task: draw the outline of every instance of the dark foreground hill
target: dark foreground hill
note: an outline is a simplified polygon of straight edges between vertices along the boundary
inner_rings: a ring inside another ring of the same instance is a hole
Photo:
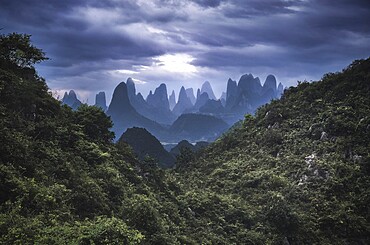
[[[152,157],[161,167],[168,168],[173,167],[175,163],[175,157],[171,154],[165,150],[161,143],[151,134],[147,130],[143,128],[134,127],[126,130],[122,135],[119,140],[125,142],[131,146],[133,150],[140,160],[145,160],[146,157]]]
[[[108,129],[113,125],[100,108],[82,105],[75,111],[52,98],[43,79],[38,76],[33,65],[45,59],[43,53],[31,45],[28,35],[11,34],[0,36],[0,244],[369,244],[370,160],[370,60],[357,61],[341,73],[325,75],[321,82],[302,83],[296,88],[289,88],[281,99],[259,109],[255,117],[247,116],[240,127],[236,127],[198,155],[180,155],[178,169],[167,171],[157,168],[155,162],[139,163],[125,143],[112,144],[113,135]]]

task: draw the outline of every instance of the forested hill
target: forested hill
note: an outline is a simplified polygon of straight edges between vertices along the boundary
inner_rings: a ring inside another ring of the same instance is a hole
[[[251,244],[356,244],[368,244],[370,240],[370,205],[370,59],[355,62],[342,72],[325,75],[321,81],[310,83],[304,82],[285,91],[282,98],[259,109],[255,117],[247,115],[241,127],[233,130],[218,140],[198,159],[189,164],[179,165],[178,174],[182,176],[182,185],[192,209],[197,217],[202,217],[202,231],[192,230],[200,236],[211,233],[222,243]]]
[[[281,99],[259,109],[255,117],[247,116],[241,126],[235,128],[197,155],[183,150],[177,158],[176,170],[161,170],[151,158],[139,163],[125,143],[112,144],[111,122],[101,109],[84,105],[75,111],[62,105],[49,94],[45,82],[34,69],[34,64],[46,59],[42,51],[32,46],[28,34],[0,35],[0,244],[365,244],[369,244],[370,130],[370,60],[356,61],[342,73],[325,75],[322,81],[311,83],[301,83],[298,87],[287,89]]]

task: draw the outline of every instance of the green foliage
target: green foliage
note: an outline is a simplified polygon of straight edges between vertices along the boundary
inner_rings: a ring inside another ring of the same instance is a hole
[[[5,34],[0,35],[0,58],[2,65],[5,65],[6,63],[18,66],[22,68],[31,67],[35,64],[47,59],[42,51],[31,45],[30,35],[24,34],[13,33],[8,35],[3,35]]]
[[[368,204],[370,197],[369,159],[370,139],[370,96],[370,60],[356,61],[341,73],[326,74],[321,81],[310,83],[304,82],[285,91],[281,99],[261,107],[254,116],[246,115],[242,124],[230,130],[197,158],[189,162],[186,169],[177,169],[183,190],[192,193],[182,197],[182,202],[189,204],[194,213],[192,225],[205,227],[216,224],[206,232],[194,229],[195,237],[204,237],[200,242],[215,242],[213,235],[225,243],[266,244],[364,244],[369,242],[370,218]],[[230,219],[229,214],[231,210],[246,219]],[[214,206],[222,200],[226,205]],[[213,199],[217,194],[218,200]]]
[[[196,155],[184,149],[178,157],[176,169],[166,170],[158,168],[157,162],[149,158],[139,161],[125,142],[112,143],[111,122],[100,109],[83,105],[76,112],[62,105],[49,94],[44,80],[38,76],[32,65],[44,59],[43,52],[31,46],[28,35],[11,34],[1,36],[0,77],[0,244],[289,244],[369,244],[370,216],[370,166],[370,60],[356,61],[341,73],[326,74],[321,81],[312,83],[302,82],[297,87],[286,90],[282,98],[260,108],[254,116],[248,115],[208,148]]]
[[[178,156],[176,156],[176,166],[177,168],[181,168],[186,167],[186,164],[194,160],[195,156],[195,154],[190,148],[186,147],[181,147],[180,150],[180,152]]]
[[[83,103],[77,110],[76,116],[75,120],[76,124],[82,125],[83,127],[84,134],[88,136],[90,141],[100,141],[108,143],[108,142],[112,141],[114,137],[114,133],[109,130],[113,125],[111,120],[105,114],[101,108],[89,106]]]

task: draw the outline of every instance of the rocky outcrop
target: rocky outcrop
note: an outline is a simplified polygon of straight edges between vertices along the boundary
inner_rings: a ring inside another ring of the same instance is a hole
[[[107,107],[106,103],[106,99],[105,92],[98,92],[100,93],[96,94],[95,101],[95,106],[99,107],[104,111],[106,111]]]
[[[66,91],[63,97],[62,102],[62,103],[67,105],[71,107],[73,110],[77,110],[78,108],[82,103],[80,100],[78,100],[77,96],[74,90],[70,90],[68,94]]]
[[[273,99],[277,98],[276,92],[277,90],[276,78],[272,75],[268,75],[262,88],[261,95],[261,102],[263,103],[267,103]]]
[[[228,108],[232,108],[234,105],[238,95],[238,87],[236,81],[235,81],[230,78],[229,77],[227,84],[226,101],[226,107]]]
[[[284,88],[282,83],[279,83],[278,87],[277,88],[277,98],[280,98],[284,91]]]

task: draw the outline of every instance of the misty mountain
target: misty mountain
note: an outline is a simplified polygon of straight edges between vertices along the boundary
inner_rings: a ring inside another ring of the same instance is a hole
[[[170,110],[172,111],[174,107],[176,104],[176,99],[175,92],[173,89],[172,92],[170,96],[169,97],[169,102]]]
[[[225,105],[228,116],[225,120],[230,123],[236,122],[241,119],[244,115],[248,113],[253,114],[256,110],[260,106],[280,97],[282,92],[282,84],[280,83],[277,89],[275,76],[271,75],[267,76],[263,86],[262,86],[259,78],[255,77],[251,74],[244,74],[240,79],[238,83],[230,79],[229,79],[227,84],[226,101]]]
[[[182,114],[185,111],[193,107],[193,105],[190,99],[187,95],[185,88],[182,86],[180,90],[178,101],[174,108],[173,109],[173,113],[178,116]]]
[[[174,139],[186,139],[192,141],[203,141],[201,140],[209,141],[213,141],[229,128],[229,125],[222,120],[218,118],[209,115],[195,114],[182,114],[172,125],[170,128],[170,132]]]
[[[132,127],[141,127],[145,128],[152,133],[156,135],[161,135],[165,133],[163,128],[160,124],[145,117],[139,114],[131,104],[129,99],[127,85],[122,81],[115,89],[112,98],[112,100],[108,108],[107,113],[111,118],[114,124],[112,129],[115,134],[117,138],[121,136],[123,132]]]
[[[104,111],[106,111],[107,107],[106,102],[106,97],[105,92],[98,92],[100,93],[96,94],[95,101],[95,106],[99,107]]]
[[[141,93],[136,94],[135,84],[132,79],[133,78],[128,78],[126,84],[127,84],[128,94],[130,102],[137,112],[142,115],[160,124],[170,125],[176,118],[172,112],[171,112],[168,98],[166,85],[162,84],[156,89],[154,93],[150,92],[145,101]]]
[[[79,100],[78,100],[77,96],[74,90],[70,90],[69,93],[65,92],[63,97],[62,99],[62,103],[67,105],[71,107],[74,111],[75,110],[83,103]]]
[[[216,96],[215,96],[212,88],[210,83],[207,81],[205,82],[204,82],[201,88],[200,93],[200,94],[207,93],[210,99],[216,100]]]
[[[188,88],[184,91],[186,91],[187,96],[190,100],[193,105],[194,105],[196,101],[196,97],[195,99],[193,88]]]

